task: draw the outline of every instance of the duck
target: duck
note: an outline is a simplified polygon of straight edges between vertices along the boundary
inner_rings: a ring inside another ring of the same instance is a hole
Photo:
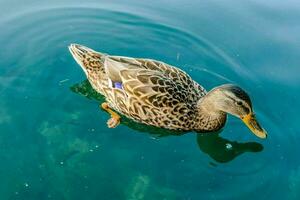
[[[206,133],[219,131],[225,126],[228,114],[232,115],[241,119],[251,131],[256,136],[263,139],[267,137],[267,133],[258,122],[254,113],[251,101],[249,95],[239,86],[232,84],[226,84],[218,86],[208,91],[184,71],[179,68],[154,59],[136,58],[110,55],[96,51],[88,47],[77,44],[70,44],[68,48],[72,56],[84,72],[89,82],[94,90],[105,97],[105,102],[99,106],[111,115],[106,124],[110,128],[114,128],[118,126],[123,116],[144,124],[171,130],[182,131],[194,131],[198,133]]]

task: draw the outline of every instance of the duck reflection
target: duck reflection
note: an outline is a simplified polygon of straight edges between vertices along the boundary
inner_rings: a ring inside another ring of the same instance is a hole
[[[254,142],[244,142],[231,141],[220,136],[220,132],[213,133],[196,133],[197,143],[200,150],[208,155],[217,162],[222,163],[230,162],[231,161],[240,155],[246,152],[252,152],[254,153],[263,151],[263,147],[260,143]],[[149,126],[134,122],[134,121],[124,117],[120,123],[132,129],[150,134],[154,137],[180,136],[188,132],[183,132],[163,129],[157,127]],[[74,85],[69,88],[76,93],[84,96],[90,99],[98,100],[100,104],[105,101],[104,97],[96,92],[91,86],[87,80],[82,82]]]
[[[246,152],[260,152],[263,150],[263,146],[260,144],[256,142],[246,142],[244,143],[235,141],[231,141],[227,139],[220,137],[219,133],[208,133],[206,134],[197,134],[197,142],[200,150],[205,153],[207,154],[216,161],[221,163],[225,163],[230,161],[237,157],[238,156]]]

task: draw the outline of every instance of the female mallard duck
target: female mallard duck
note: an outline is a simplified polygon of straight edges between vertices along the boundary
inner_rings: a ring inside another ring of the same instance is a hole
[[[183,71],[173,66],[155,60],[117,56],[112,56],[97,52],[89,48],[76,44],[70,44],[69,49],[74,58],[84,71],[93,88],[99,93],[105,96],[107,103],[102,103],[102,108],[111,114],[111,118],[107,123],[110,128],[116,127],[120,122],[120,117],[114,110],[136,121],[155,126],[169,129],[186,131],[191,130],[202,132],[216,131],[220,129],[225,125],[227,113],[231,114],[242,119],[242,120],[254,134],[261,138],[266,138],[266,132],[257,122],[254,115],[250,99],[246,92],[239,87],[234,85],[228,84],[217,87],[208,92]]]

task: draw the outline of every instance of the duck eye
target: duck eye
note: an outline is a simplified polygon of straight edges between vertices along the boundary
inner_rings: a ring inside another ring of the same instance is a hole
[[[240,106],[243,104],[242,101],[237,101],[236,104]]]

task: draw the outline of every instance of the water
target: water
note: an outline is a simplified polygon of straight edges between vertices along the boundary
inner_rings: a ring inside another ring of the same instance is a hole
[[[1,199],[183,199],[300,199],[300,165],[298,140],[300,139],[298,125],[299,121],[300,47],[300,3],[296,1],[265,1],[251,0],[242,2],[232,1],[150,1],[88,1],[66,0],[42,1],[30,0],[23,4],[16,0],[1,0],[0,5],[0,132],[0,195]],[[83,73],[68,51],[67,46],[74,42],[112,54],[136,57],[149,57],[178,66],[187,72],[207,89],[225,83],[231,82],[239,85],[249,92],[259,120],[269,134],[268,140],[259,140],[236,118],[230,117],[224,130],[220,134],[200,135],[193,133],[181,135],[168,131],[148,127],[126,120],[116,129],[106,128],[107,114],[98,107],[103,98],[95,93],[86,81]]]

